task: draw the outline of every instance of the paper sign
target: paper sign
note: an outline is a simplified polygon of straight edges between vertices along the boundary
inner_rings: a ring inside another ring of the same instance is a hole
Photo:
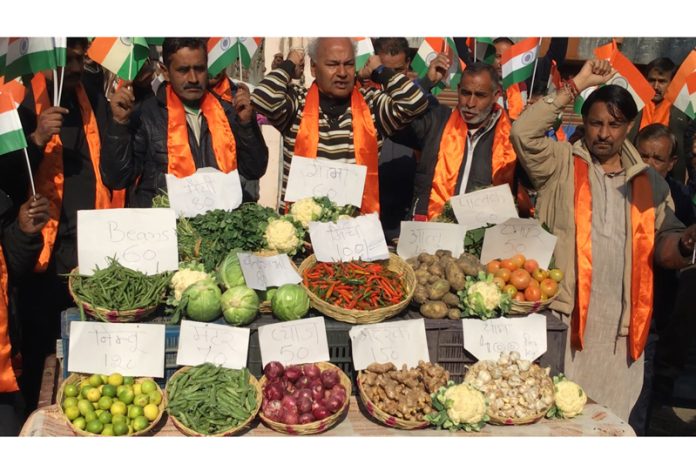
[[[269,287],[274,287],[281,286],[285,284],[296,284],[301,283],[302,279],[293,267],[287,254],[281,254],[273,256],[258,256],[247,253],[238,253],[237,255],[240,262],[246,285],[251,288],[257,290],[265,290]]]
[[[544,353],[547,347],[546,316],[538,314],[533,314],[520,318],[499,318],[486,320],[474,319],[462,319],[464,343],[464,348],[472,354],[479,360],[497,360],[501,352],[507,352],[518,351],[522,359],[533,361]]]
[[[242,191],[238,171],[234,170],[226,174],[216,169],[208,167],[197,170],[194,174],[180,179],[171,174],[166,174],[167,189],[170,206],[178,216],[191,217],[216,209],[232,210],[238,207],[242,202]]]
[[[400,235],[397,246],[397,254],[402,258],[407,259],[418,255],[424,253],[434,254],[438,249],[450,250],[455,258],[460,256],[464,249],[464,240],[467,230],[464,225],[456,224],[412,221],[402,221]]]
[[[108,375],[117,372],[127,376],[140,376],[164,378],[164,368],[165,325],[152,324],[89,322],[72,321],[70,327],[68,371],[73,372]]]
[[[77,233],[79,271],[81,275],[91,275],[95,267],[106,268],[109,264],[108,257],[115,257],[123,265],[150,275],[178,269],[178,255],[176,225],[176,219],[174,211],[168,208],[153,208],[149,209],[117,209],[83,210],[77,211],[78,235]]]
[[[338,205],[350,204],[361,208],[367,168],[366,166],[336,162],[329,160],[293,156],[289,173],[285,197],[285,201],[293,202],[306,197],[325,196]]]
[[[470,230],[485,226],[490,223],[493,224],[501,223],[510,218],[517,218],[518,214],[514,204],[513,197],[508,184],[505,184],[451,197],[450,202],[458,223],[464,225]]]
[[[340,220],[336,223],[328,222],[329,223],[309,222],[309,228],[310,238],[316,258],[320,262],[329,262],[359,260],[368,261],[380,260],[390,258],[384,234],[377,213],[367,215],[354,218]]]
[[[181,325],[176,362],[178,365],[195,366],[208,362],[228,368],[239,369],[246,367],[250,332],[249,328],[240,328],[224,325],[182,320]]]
[[[429,356],[424,319],[399,321],[352,327],[349,332],[352,345],[353,364],[356,371],[365,369],[373,362],[382,363],[391,362],[399,369],[404,363],[409,367],[416,368],[420,360],[429,362]]]
[[[496,258],[508,258],[518,253],[522,254],[528,259],[535,259],[541,268],[548,269],[556,243],[557,237],[550,234],[542,228],[538,221],[531,219],[512,218],[502,223],[485,230],[483,245],[480,260],[484,265]]]
[[[326,331],[323,317],[314,317],[299,320],[275,323],[259,327],[258,331],[262,362],[263,366],[272,361],[278,361],[284,365],[308,363],[330,360]]]

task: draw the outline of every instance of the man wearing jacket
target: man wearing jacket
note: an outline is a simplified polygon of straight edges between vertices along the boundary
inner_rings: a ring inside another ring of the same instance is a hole
[[[135,184],[134,198],[127,204],[132,207],[150,207],[154,196],[167,188],[165,174],[169,173],[181,178],[192,174],[201,167],[214,167],[226,173],[236,169],[245,179],[259,179],[265,172],[268,161],[268,151],[252,110],[248,94],[239,89],[231,105],[218,99],[207,91],[207,42],[200,38],[166,38],[163,45],[164,76],[168,83],[158,89],[157,95],[143,103],[139,114],[133,114],[134,95],[126,86],[120,88],[111,99],[112,119],[107,129],[101,168],[102,177],[107,185],[114,189],[122,189]],[[251,200],[251,196],[244,194],[245,201]]]

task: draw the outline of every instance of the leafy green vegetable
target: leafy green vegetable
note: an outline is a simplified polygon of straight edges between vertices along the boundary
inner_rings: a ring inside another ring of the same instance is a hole
[[[223,315],[227,323],[237,326],[245,325],[251,323],[257,315],[260,302],[257,293],[252,289],[245,286],[236,286],[223,293],[221,301],[222,305]]]
[[[277,289],[271,300],[272,308],[273,313],[282,321],[297,320],[305,316],[309,309],[309,298],[305,290],[302,286],[294,284],[285,284]]]

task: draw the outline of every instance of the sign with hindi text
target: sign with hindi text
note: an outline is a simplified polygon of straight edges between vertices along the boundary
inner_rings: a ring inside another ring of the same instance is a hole
[[[181,325],[176,362],[178,365],[195,366],[208,362],[228,368],[235,369],[240,369],[247,366],[247,357],[249,344],[250,328],[240,328],[226,325],[182,320]]]
[[[455,258],[459,256],[464,250],[464,241],[467,229],[464,225],[458,224],[428,222],[408,221],[402,221],[400,234],[397,246],[397,253],[401,258],[406,259],[417,256],[422,253],[434,254],[438,250],[450,250]]]
[[[284,365],[298,364],[325,361],[330,361],[327,336],[323,317],[313,317],[294,321],[278,322],[259,327],[258,332],[262,363],[262,367],[272,361],[278,361]]]
[[[315,197],[326,196],[333,202],[338,205],[350,204],[357,207],[361,207],[367,170],[367,166],[336,162],[326,159],[293,156],[287,182],[285,201],[292,202],[308,197]]]
[[[178,216],[191,217],[216,209],[233,210],[242,204],[242,191],[239,174],[236,169],[226,174],[214,168],[207,167],[199,169],[193,174],[187,177],[179,178],[171,174],[166,174],[167,190],[170,206]]]
[[[502,259],[509,258],[518,253],[522,254],[528,259],[535,259],[541,268],[548,269],[556,245],[557,237],[550,234],[544,230],[537,220],[531,219],[511,218],[500,224],[486,229],[480,259],[484,265],[490,261],[498,258]]]
[[[518,351],[522,359],[533,361],[543,354],[547,348],[546,316],[539,314],[532,314],[526,317],[512,318],[500,318],[484,320],[476,319],[462,319],[462,323],[464,342],[464,348],[479,360],[497,360],[501,352],[507,352]]]
[[[471,230],[491,224],[495,224],[500,223],[510,218],[516,218],[518,215],[509,184],[505,184],[455,196],[449,200],[458,223],[464,225],[467,229]]]
[[[373,213],[366,215],[327,223],[309,222],[309,231],[312,246],[318,262],[332,262],[357,260],[370,261],[389,259],[389,254],[383,230],[377,214]]]
[[[293,267],[287,254],[282,254],[271,256],[258,256],[247,253],[238,253],[237,255],[240,262],[244,278],[247,286],[256,290],[265,290],[269,287],[277,287],[286,284],[296,284],[301,283],[302,279]]]
[[[411,368],[417,367],[420,360],[429,362],[429,356],[424,319],[387,322],[368,325],[363,325],[352,327],[349,332],[352,346],[353,364],[356,371],[365,369],[372,363],[383,363],[392,362],[399,370],[404,363]]]

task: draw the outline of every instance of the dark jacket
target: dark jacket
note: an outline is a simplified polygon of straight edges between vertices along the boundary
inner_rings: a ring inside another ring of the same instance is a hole
[[[134,184],[137,185],[128,204],[132,207],[150,207],[154,196],[166,188],[165,175],[168,167],[167,138],[168,110],[167,112],[165,87],[161,85],[156,96],[148,99],[141,106],[139,114],[132,115],[130,125],[122,125],[112,120],[108,124],[102,144],[101,173],[104,183],[112,189],[122,189]],[[265,173],[268,161],[268,151],[259,127],[254,118],[247,124],[241,124],[237,119],[235,109],[225,102],[221,102],[227,116],[236,141],[237,165],[240,176],[249,179],[258,179]],[[188,127],[189,142],[196,168],[209,167],[217,168],[210,132],[205,118],[202,118],[200,146],[196,141],[193,131]],[[244,202],[252,199],[250,195],[244,193]]]

